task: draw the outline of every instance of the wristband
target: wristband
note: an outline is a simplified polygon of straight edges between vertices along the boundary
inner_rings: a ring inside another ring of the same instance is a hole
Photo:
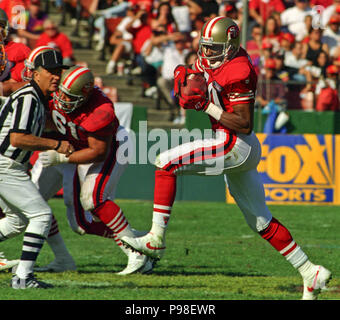
[[[57,146],[53,149],[57,151],[61,145],[61,141],[59,139]]]
[[[222,115],[223,111],[221,108],[214,104],[210,102],[206,109],[203,111],[206,113],[218,121],[219,121]]]

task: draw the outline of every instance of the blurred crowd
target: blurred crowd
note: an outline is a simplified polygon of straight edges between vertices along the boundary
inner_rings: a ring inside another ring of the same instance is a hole
[[[340,0],[249,0],[247,16],[247,31],[246,48],[259,76],[256,106],[264,108],[272,101],[281,108],[324,111],[328,110],[339,111],[340,28]],[[101,51],[106,47],[110,48],[110,57],[107,62],[105,73],[123,75],[125,71],[142,78],[143,86],[143,95],[166,101],[172,111],[170,120],[176,123],[184,123],[185,115],[178,110],[176,100],[173,94],[173,69],[179,64],[191,64],[196,58],[201,27],[210,18],[218,15],[232,18],[242,28],[244,14],[243,0],[72,0],[58,0],[52,3],[63,16],[67,12],[74,16],[77,2],[81,3],[93,19],[93,50]],[[76,60],[73,54],[72,44],[67,35],[58,30],[58,24],[49,17],[41,0],[1,0],[0,7],[8,13],[12,28],[12,35],[15,41],[22,42],[31,48],[46,44],[58,47],[62,53],[66,63],[73,64]],[[24,21],[25,28],[16,28],[18,14],[13,18],[13,3],[25,8],[19,22]]]

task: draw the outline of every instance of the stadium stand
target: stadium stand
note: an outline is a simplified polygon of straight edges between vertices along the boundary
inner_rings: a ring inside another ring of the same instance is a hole
[[[186,47],[189,52],[197,51],[200,28],[209,17],[216,15],[223,15],[233,18],[242,29],[243,6],[241,0],[210,1],[190,0],[177,0],[159,1],[145,0],[141,1],[133,0],[70,0],[58,1],[44,0],[41,6],[51,18],[59,23],[60,31],[66,34],[72,41],[75,61],[86,62],[96,75],[101,77],[105,86],[109,88],[118,101],[133,103],[134,107],[143,107],[147,110],[150,127],[157,126],[168,128],[186,126],[169,121],[171,111],[168,103],[157,95],[153,89],[148,91],[143,75],[146,58],[143,54],[143,45],[157,33],[157,26],[161,25],[166,27],[166,33],[170,35],[179,31],[186,36]],[[268,0],[265,7],[260,0],[250,0],[249,7],[250,11],[247,34],[247,49],[257,70],[259,78],[259,87],[265,84],[265,67],[267,58],[275,61],[275,75],[270,83],[278,83],[286,89],[285,101],[280,107],[288,111],[325,112],[329,108],[331,112],[339,112],[339,73],[333,71],[340,67],[340,0],[300,0]],[[131,41],[134,52],[128,59],[122,55],[119,72],[117,66],[112,74],[107,75],[105,71],[115,46],[108,41],[126,15],[126,8],[133,8],[134,16],[131,17],[131,23],[124,26],[135,35]],[[163,64],[162,57],[165,47],[174,46],[174,37],[155,46],[154,57],[148,57],[149,61],[157,62],[152,65],[158,77]],[[95,20],[104,16],[105,38],[98,34],[99,30],[95,26]],[[313,15],[320,6],[325,9],[321,12],[320,29],[313,25]],[[95,50],[98,41],[104,41],[104,45],[99,52]],[[27,9],[31,0],[20,1]],[[173,17],[172,12],[180,13],[184,20],[179,20],[177,15]],[[159,6],[164,2],[168,2],[170,6]],[[138,20],[145,19],[142,27]],[[145,96],[145,92],[153,91],[149,96]],[[329,107],[333,100],[336,107]],[[107,10],[117,13],[108,15]],[[323,101],[318,103],[319,95]],[[262,112],[263,105],[257,112]],[[191,25],[183,21],[190,21]]]

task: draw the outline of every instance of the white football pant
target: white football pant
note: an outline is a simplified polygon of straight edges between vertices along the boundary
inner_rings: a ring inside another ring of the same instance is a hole
[[[255,232],[259,232],[265,229],[270,223],[272,216],[266,204],[264,190],[261,178],[256,169],[261,157],[261,146],[254,132],[249,135],[241,134],[237,134],[237,139],[233,148],[229,151],[223,152],[223,150],[228,150],[228,146],[230,137],[223,132],[217,132],[215,138],[197,140],[183,144],[161,153],[156,159],[155,164],[158,167],[178,175],[220,175],[225,174],[225,178],[229,189],[237,204],[241,210],[248,224]]]
[[[27,173],[27,167],[6,157],[0,156],[0,191],[1,205],[3,212],[6,216],[0,220],[0,233],[7,238],[13,237],[19,234],[26,229],[26,232],[36,234],[47,237],[51,222],[52,213],[50,208],[39,192]]]

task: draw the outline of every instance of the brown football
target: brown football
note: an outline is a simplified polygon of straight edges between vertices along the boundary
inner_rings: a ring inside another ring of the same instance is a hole
[[[193,91],[193,88],[197,88],[205,94],[206,94],[207,90],[207,85],[203,73],[196,73],[192,74],[189,74],[186,79],[186,85],[181,87],[181,94],[189,96],[193,95],[197,95],[198,93]]]

